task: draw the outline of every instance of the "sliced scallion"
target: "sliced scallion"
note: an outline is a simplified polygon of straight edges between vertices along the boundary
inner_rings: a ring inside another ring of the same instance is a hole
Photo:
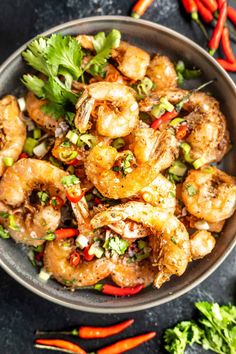
[[[203,157],[202,157],[198,159],[193,162],[193,167],[196,169],[198,169],[203,166],[206,162],[205,158]]]
[[[73,160],[78,156],[78,152],[76,151],[68,151],[70,152],[64,151],[60,151],[59,153],[59,157],[61,161],[66,162]]]
[[[10,235],[8,231],[4,229],[2,225],[0,225],[0,238],[5,239],[9,239],[10,237]]]
[[[18,231],[20,229],[18,225],[16,224],[14,215],[12,214],[10,214],[8,218],[9,222],[9,228],[15,231]]]
[[[48,146],[46,141],[44,141],[38,145],[34,147],[33,152],[38,158],[42,158],[43,157],[47,154],[48,150]]]
[[[178,160],[173,163],[173,164],[169,169],[169,173],[170,173],[177,176],[181,177],[184,176],[187,170],[187,168],[185,164]]]
[[[124,147],[125,146],[125,142],[123,138],[118,138],[114,140],[113,139],[112,146],[118,150]]]
[[[188,144],[184,142],[185,143],[181,143],[180,146],[183,151],[185,161],[191,163],[193,162],[193,160],[190,156],[191,146]]]
[[[70,130],[66,135],[66,138],[72,143],[76,145],[79,139],[79,135],[75,132]]]
[[[96,137],[94,135],[90,134],[82,134],[80,137],[80,141],[81,141],[85,144],[91,148],[92,147],[96,145],[97,141]]]
[[[36,139],[36,140],[41,138],[41,129],[37,128],[36,127],[33,131],[33,138]]]
[[[38,143],[38,141],[37,140],[30,137],[28,137],[25,142],[23,149],[23,152],[27,153],[30,157],[31,156],[33,155],[33,151],[36,146]]]
[[[14,163],[14,159],[11,157],[5,157],[4,156],[3,161],[6,167],[11,167]]]
[[[174,118],[172,121],[171,119],[170,126],[175,127],[179,125],[181,123],[185,121],[183,118],[182,118],[176,117],[178,118]]]

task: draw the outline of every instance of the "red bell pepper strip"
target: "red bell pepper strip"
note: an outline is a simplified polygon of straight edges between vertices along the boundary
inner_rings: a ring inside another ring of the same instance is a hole
[[[231,22],[235,25],[236,25],[236,9],[235,9],[232,7],[228,6],[227,11],[227,15]]]
[[[84,249],[83,254],[84,258],[87,262],[88,261],[94,260],[92,259],[96,256],[93,254],[91,255],[89,254],[89,250],[91,246],[88,246]]]
[[[165,113],[159,118],[152,122],[154,123],[151,124],[151,128],[153,128],[155,130],[159,128],[162,124],[168,122],[174,118],[178,115],[178,112],[175,110],[171,111],[173,112],[167,112]]]
[[[222,59],[218,58],[220,59],[216,59],[219,64],[227,71],[236,72],[236,61],[233,63],[231,63],[225,60],[226,59]]]
[[[193,0],[182,0],[182,3],[186,11],[186,12],[190,14],[193,21],[195,21],[198,25],[199,27],[202,31],[207,39],[208,39],[208,35],[206,30],[199,18],[198,13],[198,9],[195,1]]]
[[[82,326],[78,328],[74,328],[73,330],[69,331],[59,331],[55,332],[47,331],[36,331],[36,335],[46,335],[44,334],[51,335],[55,335],[60,334],[67,335],[71,335],[86,339],[104,338],[109,337],[115,335],[123,331],[134,323],[134,319],[130,319],[114,325],[104,327]]]
[[[150,340],[156,336],[156,332],[151,332],[137,336],[121,340],[109,346],[103,348],[96,351],[96,354],[120,354],[132,349],[140,345],[145,342]]]
[[[212,36],[208,44],[209,48],[210,48],[209,53],[212,55],[214,55],[215,51],[218,49],[220,42],[222,34],[225,24],[227,17],[227,4],[225,3],[223,3],[220,9],[220,11],[218,19],[216,26],[213,31]]]
[[[85,192],[84,190],[81,194],[81,190],[79,194],[77,193],[76,188],[72,187],[70,188],[66,191],[66,196],[69,201],[73,203],[77,203],[84,197],[85,193]]]
[[[217,11],[218,7],[217,1],[215,0],[201,0],[202,3],[213,13]]]
[[[122,297],[120,296],[127,296],[134,295],[138,293],[144,288],[143,284],[138,285],[133,287],[123,287],[125,288],[118,287],[108,284],[99,284],[99,283],[92,287],[95,289],[103,293],[104,294],[116,296]]]
[[[234,55],[233,51],[231,47],[229,33],[229,31],[227,27],[226,27],[223,29],[221,41],[223,51],[225,55],[227,60],[232,63],[234,63],[236,59]]]
[[[197,7],[198,11],[202,18],[206,23],[210,23],[214,21],[214,18],[212,12],[206,7],[205,6],[200,0],[195,0]]]
[[[148,8],[149,7],[150,7],[153,2],[153,0],[138,0],[135,4],[133,8],[132,9],[131,16],[135,18],[140,18],[145,13]]]
[[[82,354],[86,354],[85,350],[79,346],[69,341],[58,339],[36,339],[35,342],[36,345],[34,346],[37,348],[43,348],[51,350],[58,348],[62,349],[63,352],[70,353]]]

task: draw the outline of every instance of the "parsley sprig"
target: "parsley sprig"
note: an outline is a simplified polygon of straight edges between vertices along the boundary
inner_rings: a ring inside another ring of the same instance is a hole
[[[82,49],[80,44],[74,37],[68,36],[63,36],[60,34],[54,34],[49,37],[45,37],[41,36],[36,38],[29,44],[27,49],[21,55],[30,66],[41,74],[43,78],[37,76],[32,74],[24,74],[22,80],[23,84],[38,97],[43,99],[47,99],[48,103],[42,106],[42,110],[47,114],[57,119],[64,117],[70,125],[73,125],[74,111],[74,106],[79,96],[72,91],[72,84],[73,80],[83,80],[83,76],[86,71],[93,75],[98,75],[102,73],[109,57],[110,57],[113,49],[120,45],[120,32],[114,29],[106,36],[103,31],[94,36],[94,46],[96,53],[90,60],[84,68],[82,64],[83,58],[85,54]]]

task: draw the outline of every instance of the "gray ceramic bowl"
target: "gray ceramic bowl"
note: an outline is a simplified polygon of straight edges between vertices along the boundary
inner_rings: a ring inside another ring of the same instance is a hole
[[[87,290],[72,292],[66,290],[59,284],[51,279],[45,284],[40,281],[35,270],[27,258],[25,248],[20,245],[16,245],[13,241],[0,239],[0,253],[1,257],[0,264],[13,278],[30,290],[46,299],[74,309],[100,313],[115,313],[137,311],[162,304],[186,293],[205,279],[220,265],[235,245],[236,215],[226,222],[223,235],[218,240],[215,249],[208,257],[190,264],[184,275],[180,278],[174,277],[159,290],[149,287],[136,296],[128,298],[113,298]],[[217,82],[211,87],[211,91],[221,102],[223,111],[227,118],[231,133],[232,141],[236,136],[236,120],[235,113],[236,91],[234,83],[221,67],[199,46],[185,37],[165,27],[146,21],[132,19],[128,17],[110,16],[105,17],[101,16],[77,20],[58,26],[43,34],[48,35],[58,31],[63,34],[94,33],[101,31],[109,31],[113,28],[120,30],[124,39],[141,47],[153,54],[158,51],[165,53],[174,59],[180,58],[203,70],[203,80],[207,81],[213,78],[217,78]],[[25,44],[11,56],[0,68],[0,97],[8,93],[13,93],[17,94],[21,91],[19,78],[27,69],[21,58],[21,52],[27,48]],[[224,169],[231,174],[236,175],[235,153],[236,145],[234,140],[234,150],[224,160]]]

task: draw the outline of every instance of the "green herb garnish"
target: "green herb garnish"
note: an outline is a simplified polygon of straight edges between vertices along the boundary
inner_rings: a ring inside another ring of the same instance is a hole
[[[0,238],[5,239],[11,238],[10,237],[10,235],[8,231],[4,229],[2,225],[0,225]]]
[[[61,182],[64,186],[65,187],[69,187],[76,184],[80,183],[80,182],[79,178],[74,175],[68,175],[70,176],[66,176],[62,177]]]

